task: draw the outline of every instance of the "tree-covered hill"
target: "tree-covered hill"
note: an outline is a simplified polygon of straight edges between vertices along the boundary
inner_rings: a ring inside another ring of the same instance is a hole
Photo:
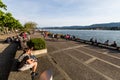
[[[120,30],[120,22],[115,22],[117,23],[107,23],[95,24],[87,26],[70,26],[56,27],[46,27],[43,29],[95,29],[108,30]]]

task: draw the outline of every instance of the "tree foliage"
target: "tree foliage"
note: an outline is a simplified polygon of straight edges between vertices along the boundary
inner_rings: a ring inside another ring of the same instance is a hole
[[[4,3],[0,0],[0,30],[4,32],[4,33],[8,33],[8,31],[16,31],[14,30],[23,28],[21,24],[18,20],[13,17],[11,13],[2,11],[2,9],[7,10],[6,8],[8,7],[4,4],[2,4]]]
[[[0,0],[0,8],[5,9],[3,10],[7,10],[7,6],[1,1],[3,0]]]
[[[24,24],[24,29],[28,31],[33,30],[37,27],[37,23],[33,22],[28,22]]]

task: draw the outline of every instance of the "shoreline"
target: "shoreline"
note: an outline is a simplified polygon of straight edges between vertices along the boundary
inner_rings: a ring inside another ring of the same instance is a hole
[[[52,33],[59,34],[64,34],[62,35],[68,34],[72,36],[73,36],[73,35],[77,37],[75,38],[78,38],[89,41],[92,37],[94,41],[97,40],[97,42],[102,43],[103,43],[107,40],[109,40],[109,44],[112,44],[115,40],[117,44],[120,48],[120,41],[119,37],[120,37],[119,35],[120,31],[112,31],[98,30],[69,30],[71,31],[67,30],[69,31],[65,30],[60,30],[56,31],[58,30],[54,30],[50,29],[52,30],[46,30]]]

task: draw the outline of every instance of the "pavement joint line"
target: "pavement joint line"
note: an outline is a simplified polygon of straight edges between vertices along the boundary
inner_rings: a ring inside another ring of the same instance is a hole
[[[91,55],[90,54],[83,51],[77,50],[79,49],[73,49],[75,50],[82,53],[92,57],[94,57],[99,60],[111,65],[115,67],[120,69],[120,66],[117,65],[112,63],[99,58],[100,57],[98,57]]]
[[[82,45],[78,46],[70,47],[59,50],[57,50],[51,53],[52,54],[56,53],[67,50],[73,49],[81,47],[83,47],[85,45]]]
[[[94,57],[90,59],[86,61],[85,60],[85,64],[88,64],[93,62],[98,58]]]
[[[104,54],[111,57],[118,59],[120,59],[120,58],[109,54],[105,54],[105,52],[102,53],[102,52],[91,49],[87,48],[86,49],[97,52],[98,53]],[[84,46],[84,48],[85,48],[85,47]],[[108,52],[107,51],[107,53],[108,53]]]
[[[51,56],[49,55],[47,55],[49,60],[50,60],[50,61],[58,70],[59,72],[60,70],[61,75],[63,75],[66,80],[72,80],[69,76],[68,74],[67,76],[67,74],[59,65],[54,63]]]
[[[108,54],[108,51],[104,52],[101,54]]]
[[[74,59],[80,63],[84,65],[95,72],[102,76],[108,80],[113,80],[113,79],[102,73],[93,68],[82,62],[77,58],[71,55],[72,54],[66,54],[69,56]]]

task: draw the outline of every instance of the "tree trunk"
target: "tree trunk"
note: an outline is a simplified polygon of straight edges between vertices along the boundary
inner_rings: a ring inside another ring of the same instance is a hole
[[[6,32],[8,35],[9,30],[8,32],[8,27],[6,27]]]

